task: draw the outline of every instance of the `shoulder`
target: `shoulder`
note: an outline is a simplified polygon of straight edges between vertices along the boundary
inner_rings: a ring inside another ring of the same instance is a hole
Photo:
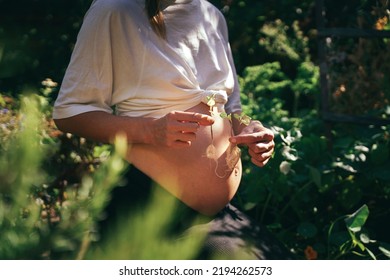
[[[143,1],[137,0],[94,0],[91,5],[89,11],[88,9],[87,15],[96,17],[100,18],[109,17],[122,17],[124,16],[132,18],[138,16],[143,15],[144,13]]]
[[[207,0],[199,0],[202,11],[203,9],[203,14],[207,14],[213,21],[216,25],[215,27],[227,38],[228,31],[227,30],[227,25],[225,17],[221,11],[215,6],[210,2]]]
[[[144,7],[144,0],[94,0],[91,5],[84,18],[83,25],[84,32],[113,32],[114,29],[117,32],[122,31],[128,34],[136,32],[137,28],[143,25],[148,26],[148,22]]]
[[[94,0],[91,5],[91,8],[94,9],[102,10],[110,12],[119,12],[123,11],[134,10],[143,9],[143,1],[137,0]]]
[[[221,20],[225,20],[225,19],[222,13],[217,7],[207,0],[199,0],[201,6],[205,13],[206,12],[208,14]]]

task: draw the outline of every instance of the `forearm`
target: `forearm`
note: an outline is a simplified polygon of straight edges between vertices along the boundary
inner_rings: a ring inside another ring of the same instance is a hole
[[[70,133],[89,139],[106,143],[111,143],[119,133],[126,135],[127,139],[129,143],[150,143],[150,132],[148,128],[152,119],[148,118],[136,118],[113,115],[105,112],[97,111],[93,111],[91,112],[83,113],[69,118],[61,119],[56,119],[54,120],[58,128],[64,132]]]

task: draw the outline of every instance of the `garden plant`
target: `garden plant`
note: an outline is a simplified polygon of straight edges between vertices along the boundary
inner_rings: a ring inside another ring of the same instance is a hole
[[[244,172],[240,190],[232,202],[265,226],[299,259],[390,259],[390,124],[368,124],[328,121],[321,116],[320,78],[315,19],[315,0],[296,1],[214,0],[214,4],[224,13],[230,28],[230,39],[239,75],[243,107],[245,116],[260,120],[274,131],[276,147],[273,157],[265,167],[259,168],[250,164],[246,151],[242,149]],[[127,185],[122,176],[132,165],[122,159],[129,146],[119,134],[114,145],[98,143],[58,131],[51,117],[52,107],[83,16],[91,1],[54,1],[43,10],[38,9],[44,0],[32,1],[21,6],[17,14],[11,12],[16,4],[1,1],[0,46],[0,259],[192,259],[195,255],[203,236],[177,242],[152,230],[169,222],[155,204],[146,205],[144,212],[124,213],[120,226],[112,231],[110,242],[99,243],[99,223],[104,217],[104,210],[110,200],[111,190]],[[389,54],[390,38],[336,40],[331,38],[327,46],[332,110],[357,116],[365,115],[376,116],[384,120],[390,120]],[[354,4],[328,3],[328,25],[390,30],[388,1],[361,1]],[[162,191],[157,191],[151,199],[158,199],[167,211],[174,211],[171,199]],[[65,7],[69,12],[69,18],[61,15]]]

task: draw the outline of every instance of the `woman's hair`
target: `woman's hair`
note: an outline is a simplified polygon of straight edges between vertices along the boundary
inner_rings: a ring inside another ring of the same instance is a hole
[[[164,38],[166,37],[166,33],[163,15],[161,10],[160,9],[160,1],[162,0],[146,0],[145,4],[145,8],[151,25],[153,29],[160,37]]]

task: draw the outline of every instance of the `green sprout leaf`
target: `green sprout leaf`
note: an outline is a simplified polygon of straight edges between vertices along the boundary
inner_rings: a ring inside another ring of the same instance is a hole
[[[207,105],[210,107],[214,107],[216,103],[215,99],[215,95],[210,95],[212,96],[207,96],[207,101],[208,99]]]
[[[221,114],[220,112],[220,117],[224,119],[229,119],[231,122],[231,114],[227,114],[226,112],[222,112]]]
[[[347,216],[347,218],[345,218],[345,222],[348,229],[353,232],[357,232],[361,230],[362,227],[365,223],[367,219],[369,214],[369,210],[367,205],[363,205],[362,207],[358,209],[355,213],[352,214]]]
[[[249,125],[251,120],[251,117],[248,116],[244,113],[240,113],[242,114],[235,114],[233,115],[235,119],[236,118],[240,123],[240,124]]]
[[[379,246],[379,249],[386,257],[390,258],[390,244],[385,243],[381,243],[381,246]]]

